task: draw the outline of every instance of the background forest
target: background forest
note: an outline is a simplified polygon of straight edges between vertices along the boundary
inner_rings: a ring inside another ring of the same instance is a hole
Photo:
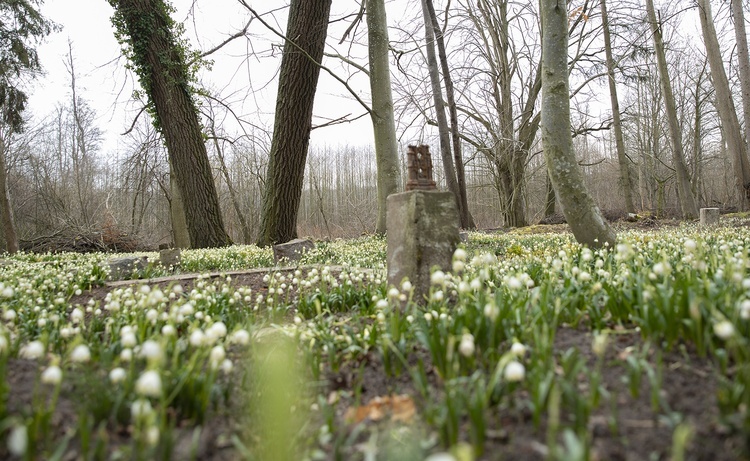
[[[739,155],[732,150],[732,136],[745,138],[750,92],[743,92],[743,82],[750,86],[742,1],[714,2],[707,23],[715,25],[721,69],[725,72],[729,99],[723,97],[708,57],[714,50],[707,43],[697,16],[708,0],[657,3],[655,14],[664,39],[667,70],[676,108],[677,140],[670,138],[669,120],[647,10],[641,2],[584,0],[569,4],[571,111],[575,151],[589,189],[598,205],[610,216],[623,216],[625,212],[645,213],[660,217],[682,217],[679,188],[682,162],[697,205],[733,210],[746,209],[737,185],[736,158],[747,160],[744,140]],[[10,201],[21,248],[47,249],[76,239],[151,247],[174,241],[172,221],[173,187],[164,139],[154,125],[141,89],[129,103],[127,126],[109,126],[94,110],[85,90],[77,88],[76,50],[72,43],[65,59],[69,83],[67,99],[47,114],[27,115],[24,131],[11,129],[7,122],[0,128]],[[434,1],[439,36],[443,38],[447,68],[441,68],[439,91],[452,87],[468,207],[477,228],[520,227],[560,216],[541,153],[540,117],[541,61],[540,17],[535,2]],[[241,90],[201,86],[210,66],[196,59],[193,64],[196,103],[226,231],[235,243],[258,242],[272,137],[270,116],[246,115],[261,82]],[[334,138],[313,144],[304,158],[304,180],[297,221],[299,234],[321,238],[348,237],[375,232],[378,215],[377,162],[373,140],[347,145]],[[430,83],[428,50],[435,52],[436,41],[426,40],[424,15],[419,2],[388,2],[389,62],[402,185],[406,144],[426,143],[432,147],[439,187],[446,188],[435,102],[435,86]],[[371,101],[368,82],[368,28],[357,1],[333,6],[322,64],[340,79],[329,93],[360,103],[352,113],[333,120],[313,119],[315,134],[367,115]],[[189,55],[218,62],[220,47],[240,44],[254,60],[278,70],[288,12],[286,2],[265,2],[256,8],[243,2],[248,23],[244,30],[224,30],[225,41],[211,45],[191,39],[202,22],[194,1],[183,22],[175,13],[176,28]],[[125,132],[116,149],[104,142],[111,130]],[[720,105],[730,102],[734,122],[722,121]],[[334,105],[319,94],[315,114],[322,104]],[[611,88],[616,88],[619,107],[612,105]],[[622,146],[617,149],[617,124],[621,125]],[[26,79],[26,92],[34,92],[34,80]]]

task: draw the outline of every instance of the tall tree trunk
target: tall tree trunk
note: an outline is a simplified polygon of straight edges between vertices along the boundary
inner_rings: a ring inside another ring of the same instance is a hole
[[[617,92],[615,76],[615,63],[612,54],[611,41],[606,4],[606,0],[601,0],[601,8],[606,61],[611,102],[613,121],[613,126],[620,173],[620,186],[622,190],[627,213],[635,213],[635,209],[632,196],[632,187],[630,177],[629,162],[625,150],[621,122],[621,117]]]
[[[726,137],[728,151],[733,160],[733,166],[736,181],[738,208],[742,210],[748,210],[748,193],[750,193],[750,162],[745,151],[745,146],[742,136],[742,132],[735,108],[733,99],[726,74],[714,25],[709,0],[698,0],[699,14],[704,42],[711,72],[711,77],[716,93],[716,108]],[[744,83],[743,85],[743,105],[744,101]],[[739,69],[742,70],[742,62]]]
[[[250,229],[242,209],[233,183],[230,177],[228,169],[225,161],[223,152],[220,145],[213,124],[211,130],[214,145],[219,163],[220,170],[225,181],[233,207],[241,228],[243,241],[242,243],[249,244],[251,241]]]
[[[439,135],[441,156],[447,185],[450,192],[454,195],[459,213],[459,217],[465,216],[465,211],[462,207],[461,197],[454,164],[451,153],[450,132],[447,119],[445,113],[445,103],[443,99],[438,64],[435,49],[435,32],[433,24],[431,20],[427,4],[427,0],[422,0],[422,5],[425,28],[426,48],[427,62],[434,102]],[[461,221],[461,228],[468,223]]]
[[[541,124],[543,151],[550,178],[561,203],[564,215],[577,241],[594,248],[599,248],[606,244],[612,246],[617,236],[605,220],[586,187],[581,169],[576,160],[573,148],[570,119],[570,98],[568,74],[568,16],[566,3],[558,0],[541,0],[542,44],[542,87]]]
[[[732,14],[734,21],[734,26],[737,50],[738,66],[742,95],[743,112],[745,125],[745,145],[750,142],[750,59],[745,24],[743,4],[742,0],[730,0]]]
[[[19,246],[12,209],[7,182],[6,147],[5,141],[0,134],[0,218],[2,221],[2,226],[7,252],[12,254],[18,252]]]
[[[175,248],[179,248],[186,249],[191,247],[190,235],[185,214],[185,207],[183,197],[179,187],[178,187],[175,175],[170,161],[170,189],[171,195],[170,204],[170,215]]]
[[[163,0],[108,0],[115,9],[114,23],[120,28],[119,34],[127,35],[132,59],[142,85],[153,105],[155,118],[163,135],[178,187],[185,202],[185,216],[192,246],[196,248],[215,247],[229,245],[231,241],[225,230],[217,193],[198,115],[190,84],[187,58],[174,33],[172,20],[169,16],[169,9]]]
[[[286,242],[297,237],[297,219],[302,191],[315,95],[325,44],[332,0],[292,0],[289,9],[288,25],[280,70],[273,136],[266,179],[266,186],[264,194],[259,246]]]
[[[375,150],[377,166],[377,192],[378,212],[376,226],[376,233],[381,235],[386,233],[386,220],[387,200],[388,195],[398,192],[398,188],[400,176],[398,152],[398,142],[395,127],[395,119],[393,106],[389,60],[389,43],[386,10],[384,0],[367,0],[367,16],[370,84],[372,99],[372,110],[371,117],[374,130]]]
[[[675,101],[669,76],[660,25],[657,21],[652,0],[645,0],[657,59],[657,64],[669,127],[672,148],[673,166],[675,170],[681,211],[683,219],[695,219],[698,215],[698,208],[691,190],[690,180],[685,163],[685,159]]]
[[[432,0],[424,0],[432,23],[437,45],[439,61],[441,66],[443,79],[445,86],[446,99],[449,112],[453,155],[455,165],[460,204],[460,223],[462,228],[471,229],[476,227],[469,209],[467,194],[467,187],[461,147],[461,140],[459,132],[457,109],[454,92],[453,82],[451,77],[445,45],[443,31],[439,24]]]

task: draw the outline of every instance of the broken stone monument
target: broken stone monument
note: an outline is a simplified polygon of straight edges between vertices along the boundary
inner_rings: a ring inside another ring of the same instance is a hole
[[[113,258],[108,261],[109,269],[109,280],[122,280],[131,278],[134,273],[138,273],[144,271],[148,266],[148,260],[146,256],[140,257],[129,257]]]
[[[278,263],[281,259],[286,259],[289,261],[296,261],[300,259],[305,252],[312,250],[315,246],[311,240],[307,239],[295,239],[285,243],[276,245],[273,246],[274,260]]]
[[[388,284],[399,287],[406,277],[412,283],[414,291],[413,300],[421,303],[430,290],[430,275],[433,268],[447,271],[451,269],[452,257],[459,241],[459,220],[457,207],[452,193],[437,191],[432,176],[432,164],[428,146],[409,146],[407,154],[408,179],[405,192],[390,195],[387,199],[387,262]]]
[[[719,208],[700,208],[700,226],[713,226],[718,225],[719,221]]]

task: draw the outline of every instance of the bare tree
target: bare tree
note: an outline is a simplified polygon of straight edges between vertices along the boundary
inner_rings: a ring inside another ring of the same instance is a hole
[[[550,178],[562,205],[563,212],[577,241],[595,248],[615,243],[616,235],[603,217],[601,212],[586,188],[581,170],[577,162],[573,151],[570,118],[570,99],[568,67],[568,24],[569,18],[565,2],[554,0],[541,0],[542,41],[542,103],[541,128],[544,153]]]
[[[672,161],[676,176],[678,192],[683,219],[695,219],[698,214],[698,208],[693,195],[689,177],[685,163],[685,159],[674,95],[669,75],[661,29],[661,25],[657,20],[652,0],[646,0],[647,12],[652,33],[652,37],[656,54],[659,75],[669,127],[672,151]]]

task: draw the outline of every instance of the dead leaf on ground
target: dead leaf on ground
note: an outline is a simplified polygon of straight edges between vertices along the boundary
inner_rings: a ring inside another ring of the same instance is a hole
[[[416,413],[416,407],[412,398],[408,395],[387,396],[379,396],[372,399],[365,405],[354,407],[350,407],[345,413],[344,417],[347,422],[356,424],[368,419],[372,421],[379,421],[385,419],[388,415],[391,421],[398,422],[410,423],[413,419]]]

